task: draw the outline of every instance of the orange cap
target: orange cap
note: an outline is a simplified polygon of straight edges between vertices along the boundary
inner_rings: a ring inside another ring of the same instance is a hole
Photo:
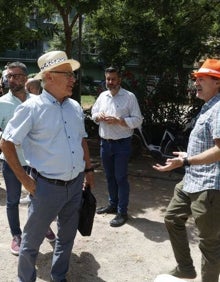
[[[204,63],[202,65],[197,72],[192,73],[193,76],[195,77],[204,76],[202,75],[207,75],[220,78],[220,60],[214,59],[206,59]]]

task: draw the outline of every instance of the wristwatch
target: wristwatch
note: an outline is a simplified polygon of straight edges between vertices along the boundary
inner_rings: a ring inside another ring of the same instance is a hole
[[[187,157],[184,157],[183,160],[183,166],[190,166],[190,164]]]

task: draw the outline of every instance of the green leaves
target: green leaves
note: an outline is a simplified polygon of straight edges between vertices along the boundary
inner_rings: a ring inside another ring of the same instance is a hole
[[[94,12],[91,18],[86,20],[89,26],[89,34],[93,34],[93,38],[100,49],[100,56],[105,60],[107,65],[109,60],[124,63],[129,61],[129,56],[138,56],[138,63],[143,67],[149,65],[154,69],[161,72],[168,68],[177,71],[179,67],[185,63],[192,64],[196,58],[201,56],[205,51],[212,52],[213,50],[208,42],[210,35],[215,36],[219,35],[219,22],[220,2],[215,0],[174,0],[170,1],[166,0],[150,1],[122,1],[116,0],[110,1],[102,0],[101,8]]]

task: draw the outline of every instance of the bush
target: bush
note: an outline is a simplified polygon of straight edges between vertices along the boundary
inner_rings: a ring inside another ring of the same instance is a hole
[[[177,130],[182,130],[185,126],[197,113],[201,106],[201,102],[197,99],[195,104],[195,99],[189,99],[188,92],[188,81],[185,83],[181,83],[178,78],[170,75],[156,76],[142,75],[136,76],[130,72],[124,72],[122,80],[122,86],[135,94],[138,100],[142,114],[144,118],[143,125],[143,129],[152,132],[157,128],[158,133],[163,131],[163,129],[170,125],[175,126]]]
[[[99,80],[93,80],[93,78],[89,76],[86,76],[82,77],[82,91],[81,89],[82,95],[89,95],[98,96],[105,88],[103,81]]]

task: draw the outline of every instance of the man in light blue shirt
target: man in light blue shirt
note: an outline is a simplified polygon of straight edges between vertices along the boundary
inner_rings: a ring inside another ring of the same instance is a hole
[[[6,72],[9,88],[9,92],[1,97],[0,98],[0,129],[4,130],[9,120],[12,118],[17,107],[27,100],[36,96],[29,93],[25,90],[25,86],[27,79],[27,68],[23,63],[19,62],[14,62],[9,64]],[[13,255],[18,255],[20,246],[22,232],[20,227],[19,212],[19,202],[21,195],[21,182],[17,178],[5,159],[4,155],[2,152],[0,158],[3,160],[3,168],[2,166],[3,175],[6,187],[7,197],[7,216],[10,228],[11,233],[13,237],[10,250]],[[16,146],[16,150],[19,160],[21,164],[25,169],[28,172],[30,168],[24,158],[23,151],[21,146]],[[55,235],[50,227],[46,233],[46,237],[49,242],[55,241]],[[24,121],[20,121],[21,123]]]
[[[77,231],[81,204],[83,183],[94,186],[93,176],[88,147],[85,138],[87,136],[84,126],[83,111],[79,104],[71,99],[73,86],[76,80],[73,71],[79,68],[79,63],[73,59],[68,60],[64,51],[51,51],[41,56],[38,60],[38,64],[41,71],[35,79],[42,79],[43,89],[42,94],[26,101],[17,108],[14,116],[7,125],[2,137],[1,147],[9,164],[22,184],[31,193],[31,203],[29,207],[29,217],[24,228],[19,257],[18,270],[18,281],[22,282],[29,281],[36,281],[37,277],[35,265],[40,245],[51,222],[57,217],[57,236],[52,263],[51,274],[52,281],[66,281],[70,258],[75,236]],[[24,153],[25,160],[31,168],[31,176],[26,174],[18,159],[15,149],[16,146],[22,146]],[[87,175],[84,180],[84,169]]]

